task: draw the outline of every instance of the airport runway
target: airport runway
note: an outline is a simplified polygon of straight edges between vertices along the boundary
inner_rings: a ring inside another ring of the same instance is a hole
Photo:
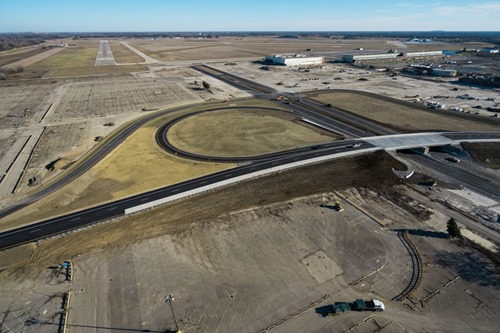
[[[100,42],[98,50],[96,57],[95,66],[115,66],[116,64],[112,53],[111,48],[107,40],[100,41]]]

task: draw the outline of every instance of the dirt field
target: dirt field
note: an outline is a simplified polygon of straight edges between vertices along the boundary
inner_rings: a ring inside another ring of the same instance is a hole
[[[467,151],[475,161],[481,164],[485,167],[495,169],[500,169],[500,143],[472,143],[474,144],[467,143],[461,144]]]
[[[361,116],[404,132],[431,131],[496,131],[500,130],[500,119],[486,118],[467,118],[450,113],[446,114],[441,112],[429,110],[385,99],[379,98],[373,95],[361,92],[357,93],[343,91],[335,91],[315,93],[309,94],[312,98],[323,103],[330,103],[335,107]]]
[[[176,147],[185,151],[206,156],[250,156],[273,152],[316,143],[336,140],[326,131],[315,131],[300,124],[293,115],[281,112],[238,109],[234,109],[218,111],[200,114],[183,120],[172,127],[167,134],[170,142]]]
[[[16,128],[17,127],[24,126],[24,122],[32,120],[34,115],[43,110],[45,103],[51,92],[56,86],[55,84],[37,84],[35,85],[5,86],[0,87],[0,130]],[[25,114],[25,109],[31,110]]]
[[[272,331],[291,332],[298,328],[313,332],[345,331],[356,325],[357,332],[371,332],[383,328],[387,332],[458,331],[492,332],[499,323],[496,314],[500,281],[500,273],[495,263],[470,247],[447,239],[441,228],[445,226],[446,216],[428,207],[423,202],[411,201],[412,213],[394,204],[393,197],[407,195],[405,186],[386,187],[388,179],[386,154],[378,153],[370,159],[346,159],[262,178],[248,184],[221,190],[131,217],[110,222],[64,236],[0,253],[0,280],[4,287],[0,292],[0,311],[14,328],[22,329],[25,318],[32,318],[31,329],[46,333],[57,324],[57,305],[61,303],[60,293],[72,291],[68,328],[75,332],[86,332],[89,328],[106,327],[116,330],[161,331],[174,330],[174,323],[163,297],[172,293],[177,321],[184,332],[255,332],[281,321]],[[412,230],[410,236],[424,259],[423,282],[411,298],[402,303],[390,300],[405,288],[412,274],[410,258],[396,235],[400,228]],[[352,312],[336,317],[325,316],[327,304],[371,297],[383,300],[387,310],[381,313]],[[338,172],[354,171],[358,175],[351,184],[366,180],[376,187],[351,189],[296,200],[291,199],[306,194],[332,191],[349,183],[348,179],[340,179],[331,172],[332,168]],[[67,285],[55,265],[73,256],[73,281]],[[327,299],[293,317],[287,316],[322,298],[326,293]],[[339,199],[345,210],[339,213],[329,205]],[[298,175],[312,175],[302,182],[293,184]],[[279,203],[257,208],[251,207],[271,204],[276,199]],[[437,229],[429,227],[431,223],[442,225]],[[14,313],[24,320],[16,321]]]
[[[122,44],[121,43],[120,41],[116,41],[110,40],[109,43],[110,46],[116,63],[140,63],[144,61],[144,59],[138,55]]]
[[[198,96],[178,83],[166,80],[150,79],[112,78],[98,81],[65,84],[61,89],[59,102],[54,105],[54,110],[47,118],[51,121],[66,121],[72,119],[78,119],[102,117],[130,112],[139,112],[143,109],[156,109],[177,103],[201,100]]]

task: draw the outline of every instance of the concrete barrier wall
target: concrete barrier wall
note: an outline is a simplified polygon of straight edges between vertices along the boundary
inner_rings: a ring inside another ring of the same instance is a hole
[[[163,204],[172,202],[192,196],[237,183],[243,181],[263,176],[277,172],[330,160],[358,155],[371,153],[383,149],[376,147],[370,148],[362,149],[351,152],[338,153],[286,164],[250,173],[245,175],[239,176],[184,192],[153,201],[129,208],[125,209],[125,214],[130,214],[151,208]]]

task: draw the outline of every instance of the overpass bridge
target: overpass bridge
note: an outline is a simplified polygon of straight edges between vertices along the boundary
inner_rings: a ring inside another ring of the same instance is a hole
[[[429,132],[425,133],[399,134],[373,137],[366,137],[359,140],[364,141],[376,147],[389,151],[409,149],[420,148],[428,149],[430,147],[453,145],[457,145],[463,143],[492,142],[500,142],[500,132]]]

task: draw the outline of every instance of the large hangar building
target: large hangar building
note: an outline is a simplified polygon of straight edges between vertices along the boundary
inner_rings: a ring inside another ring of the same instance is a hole
[[[289,66],[298,66],[309,65],[322,64],[324,61],[323,57],[309,57],[303,54],[284,54],[282,55],[275,55],[265,56],[265,60],[274,64]]]
[[[424,51],[420,52],[409,52],[405,53],[393,52],[378,54],[353,54],[343,55],[343,61],[351,63],[367,61],[388,60],[403,60],[420,59],[442,57],[443,55],[443,51]]]

